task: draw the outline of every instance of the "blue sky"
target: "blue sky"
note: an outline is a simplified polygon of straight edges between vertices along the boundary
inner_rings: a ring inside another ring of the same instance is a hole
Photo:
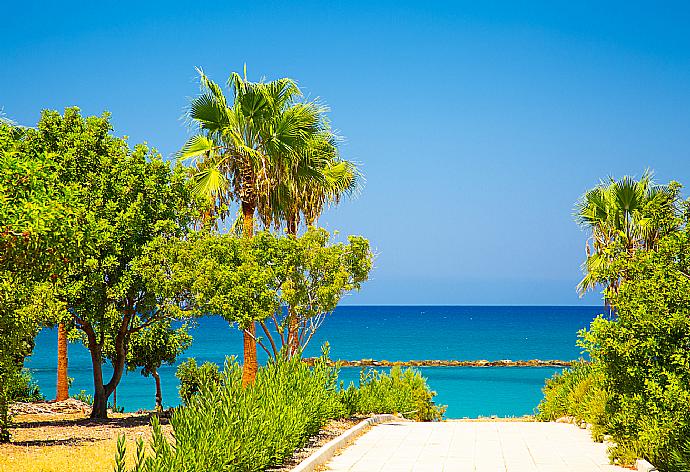
[[[180,119],[188,99],[199,91],[193,67],[199,66],[220,83],[246,63],[250,79],[294,77],[311,97],[320,97],[332,108],[331,121],[344,137],[343,156],[362,163],[368,181],[361,197],[326,213],[320,221],[330,229],[369,236],[378,254],[371,282],[347,302],[379,304],[597,304],[597,293],[580,300],[575,293],[586,235],[572,222],[572,207],[578,196],[606,175],[640,174],[647,166],[655,170],[657,181],[690,183],[690,10],[681,2],[505,2],[299,2],[168,2],[16,3],[4,4],[0,46],[0,107],[10,119],[33,126],[41,109],[77,105],[88,115],[110,110],[118,134],[129,136],[132,143],[146,141],[168,156],[178,149],[189,133]]]

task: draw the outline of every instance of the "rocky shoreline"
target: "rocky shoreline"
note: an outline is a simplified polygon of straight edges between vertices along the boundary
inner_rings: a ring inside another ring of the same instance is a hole
[[[391,367],[395,366],[410,367],[564,367],[571,367],[574,361],[533,359],[529,360],[512,360],[508,359],[491,361],[487,360],[470,360],[466,361],[454,360],[421,360],[399,361],[377,360],[372,359],[350,360],[338,360],[336,361],[328,359],[328,364],[332,366],[337,364],[341,367]],[[303,361],[309,365],[313,365],[318,358],[304,358]]]

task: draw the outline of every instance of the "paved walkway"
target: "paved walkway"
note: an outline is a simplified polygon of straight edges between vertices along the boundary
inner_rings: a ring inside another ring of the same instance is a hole
[[[531,422],[472,422],[451,421],[439,423],[420,423],[410,422],[388,423],[375,426],[327,464],[327,470],[333,471],[368,472],[396,472],[400,471],[429,472],[499,471],[518,472],[570,472],[631,471],[620,467],[609,465],[605,445],[591,441],[589,432],[570,424]]]

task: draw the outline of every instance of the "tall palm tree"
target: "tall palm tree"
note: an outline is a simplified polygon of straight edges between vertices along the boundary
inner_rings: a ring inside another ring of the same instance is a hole
[[[269,82],[251,82],[234,72],[227,83],[233,94],[233,102],[229,103],[219,85],[210,79],[198,68],[203,94],[193,99],[189,111],[189,118],[199,127],[199,133],[189,139],[178,154],[181,159],[193,159],[196,167],[195,179],[197,192],[209,197],[210,207],[207,219],[228,217],[231,201],[239,201],[242,215],[242,235],[251,239],[254,229],[254,216],[259,205],[265,206],[278,183],[290,175],[283,170],[291,168],[291,163],[297,162],[305,141],[319,129],[319,109],[312,103],[295,103],[301,93],[295,82],[285,78]],[[243,329],[244,343],[243,386],[254,381],[258,365],[256,357],[256,328],[253,322]]]
[[[575,219],[584,228],[592,232],[586,244],[587,259],[583,265],[585,275],[577,287],[581,295],[600,284],[616,293],[625,275],[608,270],[619,255],[630,255],[639,250],[648,249],[655,249],[660,238],[669,233],[677,230],[680,226],[677,216],[677,205],[679,196],[678,185],[674,183],[664,186],[654,184],[650,170],[645,172],[639,180],[626,176],[619,180],[611,178],[585,193],[576,204]]]

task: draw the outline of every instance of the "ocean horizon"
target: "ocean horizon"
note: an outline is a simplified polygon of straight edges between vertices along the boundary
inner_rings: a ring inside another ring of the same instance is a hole
[[[350,360],[369,359],[395,361],[424,360],[528,360],[533,359],[570,361],[583,357],[582,351],[576,344],[578,331],[586,327],[605,308],[596,306],[501,305],[342,305],[329,315],[304,352],[305,357],[319,356],[323,343],[329,342],[331,359]],[[437,392],[436,403],[448,405],[446,416],[452,418],[491,416],[509,417],[533,414],[541,398],[544,381],[561,369],[550,367],[420,367],[421,372],[428,380],[430,387]],[[160,369],[164,406],[175,406],[180,403],[175,372],[177,365],[188,358],[222,364],[227,356],[236,356],[241,360],[242,334],[219,316],[202,317],[190,332],[195,340],[174,366],[164,366]],[[34,353],[26,362],[46,399],[55,396],[56,329],[43,329],[37,337]],[[128,411],[154,408],[154,382],[152,378],[144,378],[137,369],[124,375],[117,391],[117,403]],[[70,391],[73,396],[83,390],[90,395],[93,391],[91,363],[87,349],[80,343],[69,343],[69,375],[73,380]],[[340,378],[345,385],[358,381],[362,368],[348,367],[340,370]],[[266,362],[266,355],[259,348],[259,361]],[[110,369],[105,365],[104,376],[110,376]]]

